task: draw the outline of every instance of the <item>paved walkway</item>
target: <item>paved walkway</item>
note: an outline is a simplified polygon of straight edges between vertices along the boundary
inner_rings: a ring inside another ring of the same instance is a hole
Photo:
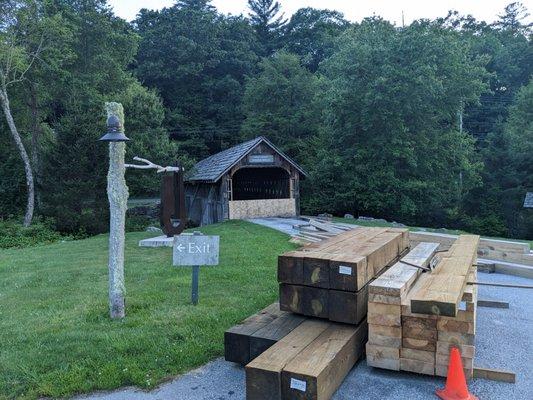
[[[479,298],[510,302],[510,309],[479,308],[477,316],[476,353],[475,366],[510,370],[517,374],[517,384],[501,383],[478,379],[470,383],[470,390],[483,400],[518,399],[533,399],[533,341],[531,337],[533,330],[533,291],[529,289],[516,289],[497,287],[479,286]],[[245,400],[245,384],[243,367],[218,359],[194,371],[190,372],[164,384],[154,391],[146,392],[131,388],[108,393],[98,393],[75,398],[86,400]],[[443,379],[369,368],[364,361],[360,361],[350,373],[332,400],[425,400],[433,398],[434,389],[443,385]],[[479,272],[478,279],[484,282],[500,282],[533,285],[533,280],[499,274],[489,274]]]

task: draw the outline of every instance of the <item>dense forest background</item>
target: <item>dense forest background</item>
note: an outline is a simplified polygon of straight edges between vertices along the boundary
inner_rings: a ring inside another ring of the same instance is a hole
[[[197,160],[252,137],[264,134],[310,172],[303,188],[303,211],[374,216],[422,226],[461,228],[475,233],[533,239],[533,211],[522,208],[525,192],[533,190],[533,64],[532,31],[525,8],[518,2],[507,6],[497,21],[484,22],[454,12],[435,20],[418,20],[407,26],[396,26],[376,16],[357,23],[348,22],[340,12],[305,7],[286,19],[279,4],[271,0],[249,0],[249,16],[223,16],[206,0],[178,0],[174,6],[157,11],[143,9],[131,24],[114,15],[105,0],[0,0],[0,79],[8,66],[14,71],[11,85],[5,85],[13,117],[29,155],[35,179],[37,219],[46,218],[59,232],[93,234],[107,230],[108,207],[106,194],[107,146],[96,141],[105,130],[104,101],[120,101],[125,106],[128,158],[138,155],[162,164],[180,162],[188,168]],[[25,169],[3,113],[0,119],[0,219],[22,219],[26,205]],[[132,197],[150,196],[159,192],[158,176],[129,171],[127,179]]]

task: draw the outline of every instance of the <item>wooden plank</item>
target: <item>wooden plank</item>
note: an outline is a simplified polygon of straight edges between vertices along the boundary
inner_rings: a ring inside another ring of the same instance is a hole
[[[307,319],[306,317],[300,315],[289,313],[284,313],[262,328],[250,335],[250,359],[253,360],[292,331]]]
[[[400,340],[402,336],[401,327],[397,327],[378,325],[370,324],[369,322],[368,326],[369,330],[369,337],[373,335],[378,335],[387,336],[393,338],[400,338]]]
[[[368,288],[366,287],[357,292],[348,292],[298,285],[280,284],[280,307],[283,311],[287,311],[313,317],[330,319],[332,321],[347,323],[357,325],[367,316],[368,294]],[[400,306],[396,306],[399,310]]]
[[[450,343],[460,345],[474,345],[475,339],[475,335],[473,334],[454,332],[438,331],[438,341]]]
[[[452,318],[448,319],[440,318],[437,321],[437,329],[440,331],[457,332],[462,333],[475,334],[475,326],[473,322],[469,322],[459,321]]]
[[[402,358],[400,358],[400,370],[405,371],[433,376],[435,375],[435,362],[427,362],[418,360],[414,360]]]
[[[508,309],[509,307],[509,303],[507,302],[488,300],[484,300],[478,299],[477,304],[477,306],[482,307],[499,308]]]
[[[304,286],[303,314],[309,316],[320,318],[328,318],[329,314],[329,291],[326,289],[317,288]]]
[[[380,271],[394,260],[406,249],[402,245],[407,242],[404,238],[408,231],[402,230],[390,231],[386,228],[367,228],[359,230],[350,231],[316,244],[310,245],[299,251],[293,251],[280,256],[278,260],[278,282],[287,283],[339,290],[352,291],[360,290],[365,285]]]
[[[239,324],[227,330],[224,335],[224,341],[225,357],[226,361],[235,362],[243,365],[248,363],[251,359],[250,352],[250,335],[267,325],[284,313],[279,308],[279,303],[273,303],[258,313],[249,317]]]
[[[474,378],[491,380],[495,381],[511,383],[516,383],[516,375],[514,372],[501,370],[491,369],[486,368],[474,367],[473,370],[473,376]]]
[[[327,289],[296,285],[284,284],[280,284],[280,307],[282,310],[320,318],[328,318],[329,314],[328,300],[329,296]]]
[[[377,334],[372,334],[374,335],[369,335],[368,343],[372,345],[386,347],[400,348],[402,340],[400,338]]]
[[[435,320],[405,316],[402,316],[402,337],[405,338],[428,340],[436,343],[438,337],[437,332],[437,325]]]
[[[400,358],[422,361],[427,363],[431,363],[435,364],[435,353],[428,351],[418,350],[407,348],[400,348]]]
[[[338,324],[333,324],[299,354],[284,367],[282,374],[282,397],[286,399],[293,399],[297,400],[306,399],[329,400],[362,354],[367,334],[367,327],[364,323],[357,327]]]
[[[281,385],[281,374],[284,367],[305,348],[324,332],[330,325],[330,323],[317,320],[306,320],[290,333],[251,362],[246,367],[246,396],[247,400],[282,400]]]
[[[436,364],[445,365],[449,365],[450,354],[444,354],[436,353],[435,356],[435,360]],[[462,362],[464,368],[468,369],[472,369],[473,367],[473,358],[470,358],[462,356],[461,358]]]
[[[297,233],[293,238],[299,239],[303,241],[306,245],[315,243],[319,243],[323,240],[308,235],[304,233]]]
[[[378,294],[375,294],[369,293],[369,302],[387,304],[401,305],[401,298],[399,297],[390,296]]]
[[[400,327],[401,327],[401,306],[397,305],[374,303],[368,303],[368,322],[371,324]]]
[[[402,347],[407,348],[432,352],[436,352],[436,341],[423,339],[417,339],[402,337]]]
[[[417,290],[411,298],[411,313],[417,313],[439,315],[455,317],[457,313],[458,306],[461,301],[471,267],[475,262],[479,236],[475,235],[461,235],[448,251],[441,259],[433,271],[423,283],[415,289]]]
[[[528,265],[533,265],[533,254],[530,253],[530,248],[529,243],[509,241],[494,239],[481,238],[479,242],[478,252],[477,253],[479,257],[506,262],[515,262]],[[410,232],[410,238],[412,246],[420,242],[437,242],[441,244],[439,250],[446,250],[454,243],[458,236],[445,234],[426,232]]]
[[[475,346],[471,345],[437,341],[436,353],[445,355],[449,355],[451,348],[456,347],[458,348],[462,356],[468,358],[474,358],[475,354]]]
[[[345,255],[337,255],[330,260],[330,289],[349,291],[356,291],[363,287],[366,283],[366,277],[367,261],[365,256],[353,256],[348,260]]]
[[[369,294],[377,294],[400,297],[409,290],[421,272],[421,269],[402,263],[404,261],[422,267],[428,267],[433,256],[434,256],[439,245],[436,243],[419,243],[416,247],[370,284]]]
[[[383,231],[385,230],[381,228],[369,228],[365,227],[363,228],[359,228],[355,230],[342,233],[335,236],[331,238],[316,244],[312,244],[305,247],[302,251],[315,251],[317,248],[324,252],[330,252],[335,249],[338,249],[341,245],[341,243],[355,240],[360,241],[366,240],[366,237],[370,235],[371,236]]]
[[[399,371],[400,369],[400,359],[398,358],[394,359],[390,359],[382,357],[378,355],[369,355],[368,352],[366,357],[367,365],[373,367],[390,370]]]
[[[400,359],[400,351],[398,348],[394,348],[385,346],[378,346],[367,343],[366,348],[366,354],[380,358],[391,359]]]
[[[335,228],[331,226],[331,224],[320,222],[316,220],[312,219],[309,219],[309,224],[321,230],[331,233],[341,233],[344,231],[341,229]]]
[[[369,280],[378,275],[382,271],[385,266],[389,265],[402,252],[406,249],[401,247],[402,239],[402,232],[392,232],[388,231],[381,234],[367,242],[365,248],[360,255],[367,255],[367,262],[368,280]]]
[[[350,292],[334,290],[328,290],[328,305],[329,307],[328,318],[332,321],[340,322],[357,325],[367,316],[368,298],[368,287],[365,287],[357,292]]]
[[[302,284],[305,285],[323,288],[330,288],[330,282],[329,278],[330,274],[330,255],[321,253],[319,251],[306,254],[303,260],[303,280]]]
[[[283,283],[300,284],[303,280],[303,254],[297,251],[293,251],[282,254],[278,258],[278,282]]]
[[[301,314],[303,314],[303,286],[287,284],[280,283],[279,288],[279,296],[280,306],[281,310]]]
[[[450,317],[434,316],[438,318],[436,319],[447,320],[461,321],[464,322],[475,323],[475,314],[476,316],[475,310],[473,311],[469,311],[465,310],[458,310],[457,313],[456,317]],[[419,316],[423,314],[412,314],[414,315],[418,315]]]

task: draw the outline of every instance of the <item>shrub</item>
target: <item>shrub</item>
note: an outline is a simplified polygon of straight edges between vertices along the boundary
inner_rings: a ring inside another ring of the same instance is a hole
[[[35,220],[30,227],[24,227],[18,220],[0,220],[0,248],[20,248],[56,242],[63,239],[70,239],[53,230],[53,221],[49,220]]]

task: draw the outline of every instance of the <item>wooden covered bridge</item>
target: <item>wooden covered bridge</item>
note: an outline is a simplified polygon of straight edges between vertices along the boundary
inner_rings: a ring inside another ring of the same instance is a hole
[[[285,216],[299,216],[299,181],[307,176],[301,167],[272,144],[267,138],[261,136],[211,156],[197,163],[186,177],[185,187],[186,191],[186,203],[189,219],[196,224],[205,225],[229,219],[240,219],[258,217]]]

